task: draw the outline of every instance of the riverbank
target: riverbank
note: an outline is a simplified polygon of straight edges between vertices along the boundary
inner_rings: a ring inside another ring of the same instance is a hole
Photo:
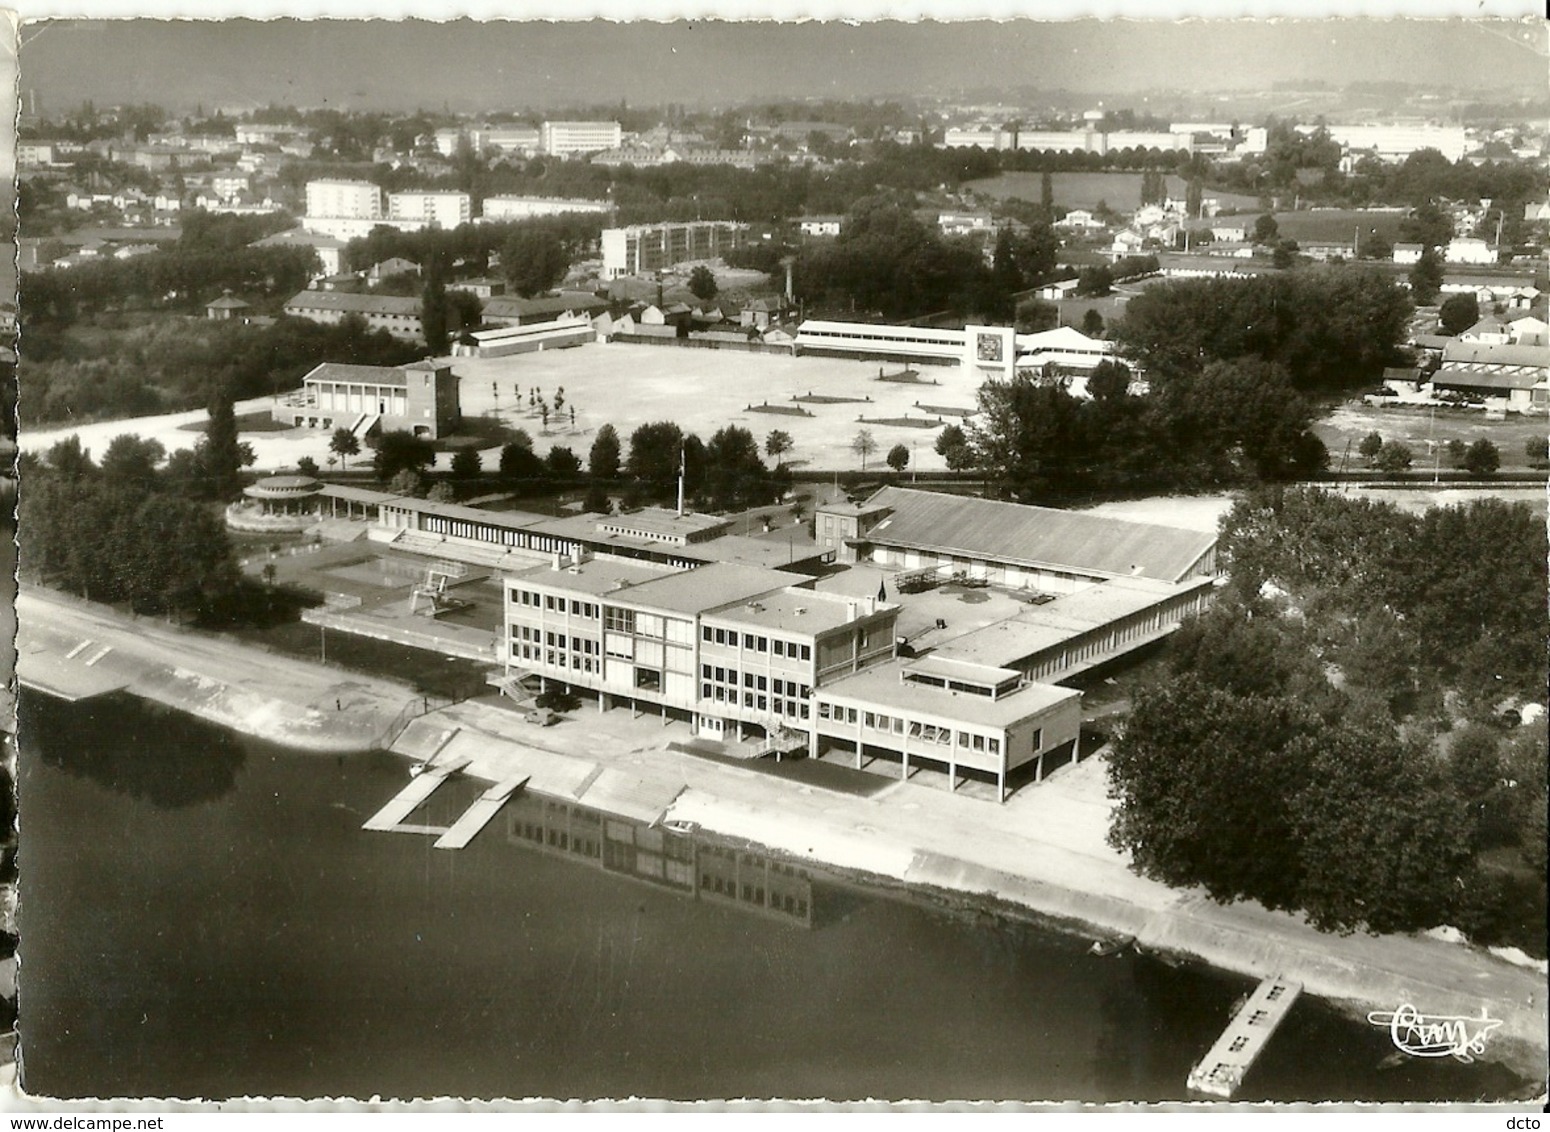
[[[1484,1055],[1535,1081],[1545,1080],[1545,977],[1471,948],[1416,936],[1334,936],[1316,932],[1299,918],[1248,904],[1217,905],[1197,890],[1178,891],[1136,875],[1105,840],[1111,807],[1102,756],[1066,767],[1000,805],[951,792],[919,775],[908,781],[882,780],[863,792],[837,789],[693,754],[687,725],[619,710],[582,709],[556,727],[538,729],[500,702],[470,701],[416,718],[389,747],[408,759],[469,757],[468,774],[491,782],[529,776],[529,789],[642,821],[683,820],[720,837],[748,841],[791,858],[996,906],[1018,907],[1082,931],[1133,936],[1143,948],[1188,957],[1250,977],[1280,974],[1358,1015],[1410,1004],[1425,1014],[1499,1019]],[[418,698],[406,689],[271,655],[230,641],[212,641],[30,592],[20,601],[23,680],[49,691],[49,681],[125,678],[121,688],[274,742],[315,750],[375,747],[391,722]],[[358,697],[343,711],[332,702],[335,688]],[[91,665],[100,643],[113,650]]]
[[[346,753],[387,745],[406,719],[423,707],[423,697],[398,684],[270,653],[227,640],[183,631],[159,621],[127,617],[111,609],[29,586],[17,594],[17,673],[22,685],[71,701],[123,691],[239,732],[296,749],[324,753]]]

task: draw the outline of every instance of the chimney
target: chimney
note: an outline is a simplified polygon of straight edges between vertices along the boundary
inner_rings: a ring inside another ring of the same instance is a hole
[[[566,555],[557,551],[552,553],[552,571],[561,571],[568,563],[568,559]]]
[[[788,261],[786,265],[785,294],[788,303],[794,300],[793,269],[793,261]]]

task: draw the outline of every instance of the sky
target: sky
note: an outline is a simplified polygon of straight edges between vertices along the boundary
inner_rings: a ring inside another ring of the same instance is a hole
[[[36,90],[45,113],[93,102],[151,101],[176,109],[275,102],[377,109],[494,109],[582,104],[683,102],[698,105],[805,96],[852,98],[899,93],[942,94],[967,87],[994,86],[1118,93],[1148,89],[1263,89],[1280,80],[1427,82],[1482,89],[1545,84],[1545,57],[1511,41],[1535,33],[1542,49],[1546,32],[1488,20],[1354,20],[1169,22],[1121,21],[914,23],[544,22],[158,21],[84,21],[29,24],[22,32],[22,87]]]

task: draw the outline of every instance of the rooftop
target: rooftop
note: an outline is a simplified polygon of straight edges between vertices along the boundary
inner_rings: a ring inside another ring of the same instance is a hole
[[[382,295],[378,294],[362,294],[339,291],[307,290],[299,293],[285,302],[286,309],[302,309],[419,316],[421,304],[420,298]]]
[[[903,672],[912,662],[896,660],[888,663],[868,668],[824,685],[820,691],[822,698],[843,698],[870,705],[943,718],[971,726],[1007,727],[1065,702],[1080,699],[1080,692],[1045,684],[1029,683],[995,699],[901,679]]]
[[[1214,534],[1108,518],[1084,513],[887,486],[866,502],[892,507],[893,513],[873,527],[868,537],[874,543],[938,551],[1097,575],[1149,577],[1170,582],[1184,577],[1217,540]]]
[[[718,621],[755,626],[764,629],[814,636],[845,625],[876,610],[875,603],[845,599],[802,589],[789,589],[762,595],[741,604],[732,604],[706,614]],[[882,609],[893,609],[897,606],[883,606]]]
[[[325,362],[320,364],[304,376],[303,383],[327,381],[394,386],[406,386],[407,378],[403,367],[388,367]]]
[[[508,575],[508,580],[520,579],[562,590],[596,596],[604,596],[664,577],[664,567],[612,558],[594,558],[578,564],[565,565],[556,571],[551,564]]]
[[[1452,339],[1443,351],[1444,368],[1467,366],[1503,366],[1544,368],[1550,365],[1550,357],[1543,346],[1493,344]]]
[[[778,591],[790,585],[792,576],[777,571],[726,563],[712,563],[692,570],[675,573],[643,583],[630,593],[631,603],[675,613],[696,614]]]

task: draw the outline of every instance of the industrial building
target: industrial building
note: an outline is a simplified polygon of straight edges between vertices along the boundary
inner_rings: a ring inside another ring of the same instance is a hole
[[[550,156],[566,156],[590,153],[618,148],[622,141],[622,128],[619,122],[591,121],[545,121],[540,128],[540,149]]]
[[[413,191],[389,194],[389,219],[418,221],[427,226],[452,229],[471,220],[471,198],[468,193],[449,191]]]
[[[954,363],[982,371],[985,376],[1009,379],[1019,371],[1040,371],[1052,363],[1069,372],[1084,373],[1115,356],[1113,342],[1090,338],[1069,326],[1032,334],[1016,334],[1011,328],[972,325],[959,329],[808,320],[800,325],[793,345],[797,354],[826,354],[905,362]]]
[[[522,219],[539,216],[547,216],[580,213],[606,213],[612,210],[612,203],[605,200],[512,196],[494,196],[484,199],[482,219],[489,221]]]

